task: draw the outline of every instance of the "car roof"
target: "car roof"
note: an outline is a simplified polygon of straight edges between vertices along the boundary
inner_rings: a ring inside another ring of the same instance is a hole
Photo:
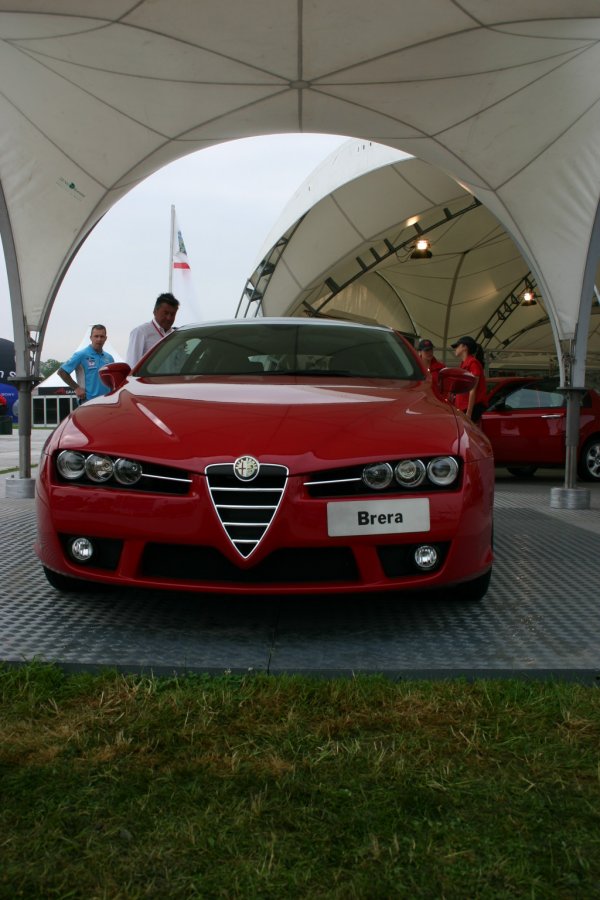
[[[312,327],[343,327],[395,333],[393,329],[385,325],[357,322],[341,319],[335,319],[315,317],[306,318],[292,317],[262,317],[249,319],[230,319],[210,321],[183,325],[176,329],[181,332],[198,328],[230,326],[240,328],[258,324],[267,324],[296,325],[303,328]]]

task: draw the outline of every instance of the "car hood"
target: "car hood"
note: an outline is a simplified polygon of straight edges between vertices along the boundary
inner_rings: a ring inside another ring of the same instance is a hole
[[[214,462],[235,460],[240,455],[251,454],[263,462],[281,462],[293,472],[304,472],[332,464],[345,465],[360,460],[378,460],[406,455],[435,455],[458,451],[461,426],[452,408],[436,398],[427,382],[370,381],[353,384],[346,379],[311,380],[305,379],[267,380],[241,377],[220,381],[209,379],[130,379],[117,392],[82,405],[56,434],[60,447],[115,454],[176,465],[197,471]]]

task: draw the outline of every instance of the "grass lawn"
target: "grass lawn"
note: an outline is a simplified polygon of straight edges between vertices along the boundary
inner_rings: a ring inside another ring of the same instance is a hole
[[[325,898],[600,898],[600,690],[576,684],[494,680],[394,683],[378,677],[337,680],[263,676],[166,679],[118,675],[67,675],[51,666],[0,667],[0,897],[5,898]]]

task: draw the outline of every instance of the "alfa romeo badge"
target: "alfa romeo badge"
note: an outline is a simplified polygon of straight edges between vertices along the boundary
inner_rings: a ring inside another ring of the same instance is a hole
[[[234,472],[237,478],[242,481],[251,481],[258,475],[260,467],[259,463],[253,456],[241,456],[233,463]]]

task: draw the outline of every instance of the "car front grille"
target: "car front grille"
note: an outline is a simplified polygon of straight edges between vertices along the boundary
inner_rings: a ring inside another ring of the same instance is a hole
[[[262,465],[256,478],[247,482],[241,481],[235,476],[233,464],[215,464],[207,466],[206,472],[207,484],[212,501],[220,521],[233,546],[243,558],[248,558],[256,548],[266,533],[276,513],[286,488],[288,471],[286,467],[278,465]]]

